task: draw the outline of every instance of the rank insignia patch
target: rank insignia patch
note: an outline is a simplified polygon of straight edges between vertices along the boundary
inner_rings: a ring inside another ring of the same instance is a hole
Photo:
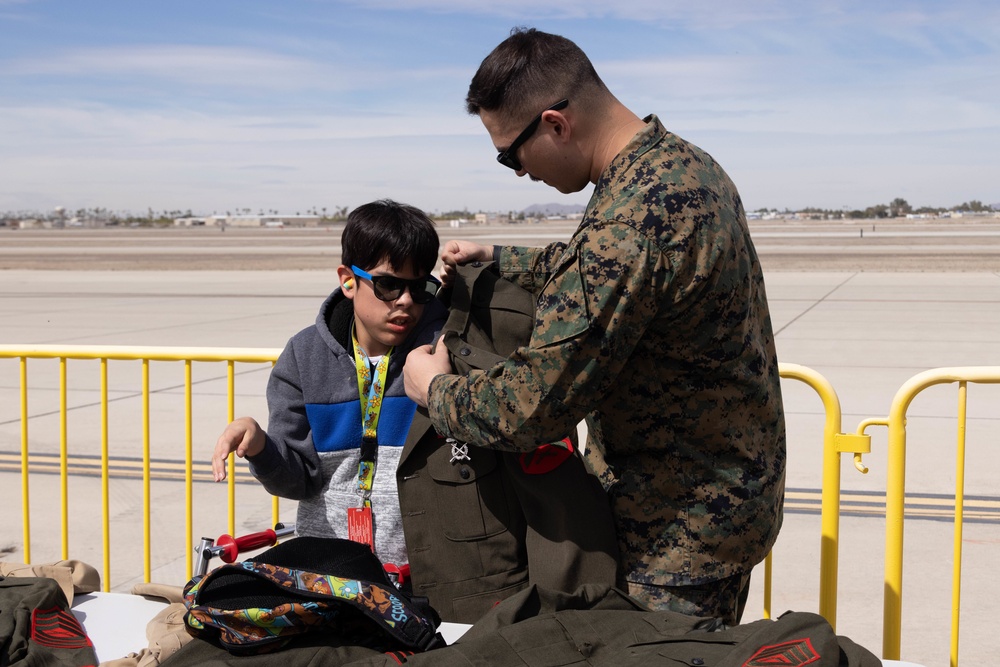
[[[39,645],[56,649],[81,649],[92,645],[91,641],[76,618],[69,612],[57,607],[46,609],[35,609],[32,613],[32,622],[31,639]]]
[[[809,638],[804,638],[769,646],[765,646],[760,649],[744,663],[742,667],[799,667],[815,662],[820,659]]]

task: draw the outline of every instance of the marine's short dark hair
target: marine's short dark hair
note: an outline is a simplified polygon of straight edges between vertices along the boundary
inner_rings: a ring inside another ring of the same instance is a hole
[[[369,270],[386,260],[394,270],[401,270],[410,262],[415,271],[430,274],[438,260],[439,238],[433,221],[420,209],[388,199],[382,199],[359,206],[349,213],[341,238],[342,252],[342,263],[349,266],[353,264],[364,270]]]
[[[606,89],[588,57],[576,44],[567,38],[530,28],[516,27],[482,62],[471,82],[466,99],[466,110],[474,116],[484,110],[513,118],[535,114],[542,108],[563,98],[571,98],[595,86]]]

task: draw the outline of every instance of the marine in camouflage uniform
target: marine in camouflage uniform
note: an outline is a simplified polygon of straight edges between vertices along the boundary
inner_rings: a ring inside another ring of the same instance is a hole
[[[719,604],[732,623],[740,594],[745,596],[750,570],[768,554],[781,526],[785,467],[785,432],[776,354],[762,274],[736,186],[710,155],[666,130],[656,116],[647,116],[644,127],[601,173],[581,224],[568,243],[554,243],[542,248],[506,247],[494,249],[501,275],[539,294],[531,343],[492,369],[464,376],[438,375],[430,384],[427,407],[437,430],[454,438],[507,450],[527,450],[558,438],[585,417],[588,427],[587,456],[611,495],[622,557],[620,577],[630,593],[654,605],[696,614]]]

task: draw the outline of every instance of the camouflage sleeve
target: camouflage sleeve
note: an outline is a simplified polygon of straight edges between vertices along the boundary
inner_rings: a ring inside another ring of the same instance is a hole
[[[517,246],[498,246],[495,255],[498,270],[504,278],[535,294],[539,293],[549,278],[551,268],[556,260],[560,257],[566,248],[566,243],[556,242],[540,248]]]
[[[614,222],[581,229],[557,260],[538,298],[535,326],[528,346],[517,349],[508,359],[487,370],[474,372],[466,376],[442,375],[435,378],[429,391],[429,411],[437,431],[465,442],[507,450],[529,450],[541,443],[556,441],[572,430],[610,392],[615,391],[615,381],[656,312],[656,292],[665,279],[664,258],[655,245],[628,225]],[[527,258],[526,253],[510,257]]]

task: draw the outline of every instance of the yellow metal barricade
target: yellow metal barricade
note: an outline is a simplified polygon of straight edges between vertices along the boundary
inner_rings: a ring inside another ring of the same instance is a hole
[[[883,618],[883,659],[899,660],[902,628],[902,583],[906,448],[906,423],[907,411],[914,397],[925,389],[938,384],[958,383],[955,514],[954,525],[950,666],[958,666],[958,644],[960,617],[961,565],[963,522],[967,388],[968,383],[1000,383],[1000,366],[954,367],[932,369],[915,375],[898,390],[891,405],[889,417],[883,420],[866,420],[859,428],[860,433],[869,425],[884,425],[888,427],[888,465],[886,491],[886,542]]]
[[[280,354],[280,349],[94,346],[0,345],[0,358],[19,364],[20,469],[22,510],[22,533],[24,560],[31,563],[30,474],[33,468],[59,471],[62,559],[70,559],[69,494],[68,360],[90,360],[99,362],[100,519],[103,539],[103,590],[111,591],[110,490],[111,462],[109,452],[109,362],[140,362],[141,457],[143,541],[142,559],[145,581],[150,581],[151,526],[150,371],[151,363],[183,363],[184,461],[177,466],[185,487],[186,570],[189,579],[194,568],[193,487],[195,467],[207,468],[208,451],[200,449],[196,465],[193,443],[194,364],[226,363],[226,423],[235,417],[236,364],[259,364],[268,370]],[[853,454],[855,467],[865,473],[860,457],[871,449],[868,427],[885,426],[888,430],[884,596],[883,615],[883,659],[900,659],[907,411],[914,397],[929,387],[940,384],[958,383],[956,474],[952,590],[951,666],[958,665],[958,648],[966,436],[966,406],[968,383],[1000,383],[1000,366],[931,369],[913,377],[896,392],[888,417],[862,420],[854,434],[841,433],[842,413],[836,391],[824,377],[808,367],[783,363],[778,366],[781,378],[805,383],[819,395],[824,411],[819,585],[819,612],[836,628],[840,534],[841,454]],[[58,457],[31,452],[29,432],[29,361],[46,360],[58,362]],[[229,533],[236,534],[236,462],[230,457],[227,489]],[[771,618],[771,556],[765,562],[764,615]],[[279,505],[275,497],[271,502],[272,525],[279,522]]]
[[[227,423],[235,417],[235,363],[272,365],[281,350],[271,349],[91,346],[0,345],[0,358],[18,359],[20,363],[20,387],[22,526],[25,561],[31,562],[31,531],[29,482],[33,456],[29,448],[28,361],[38,359],[59,360],[59,468],[61,496],[62,558],[70,558],[68,522],[69,508],[67,449],[67,360],[97,360],[100,365],[100,441],[101,515],[103,542],[103,579],[105,591],[111,588],[111,559],[109,505],[109,403],[108,366],[110,361],[137,361],[141,363],[141,410],[143,510],[143,567],[145,580],[150,581],[150,524],[150,364],[162,362],[183,363],[184,461],[181,467],[185,484],[184,522],[186,527],[187,577],[192,575],[194,554],[192,474],[196,466],[192,439],[193,365],[203,363],[226,363]],[[814,370],[794,364],[780,364],[781,378],[800,381],[812,388],[822,401],[825,417],[822,434],[823,450],[819,611],[832,624],[836,623],[840,495],[840,454],[852,452],[856,458],[868,450],[868,437],[840,433],[841,417],[839,398],[830,383]],[[235,534],[235,460],[229,461],[228,494],[228,524],[230,533]],[[770,618],[771,560],[769,556],[765,566],[765,616]],[[278,504],[274,498],[271,523],[278,523]],[[197,458],[206,459],[206,452],[201,449]]]
[[[842,416],[839,399],[835,390],[828,380],[816,371],[800,365],[779,363],[779,371],[781,378],[801,381],[814,389],[822,401],[824,409],[822,490],[821,501],[821,540],[819,574],[820,585],[819,602],[819,612],[836,630],[839,539],[841,476],[841,454],[851,453],[854,457],[856,467],[862,472],[868,472],[861,464],[861,456],[870,451],[870,436],[841,433]],[[770,598],[771,584],[769,554],[765,569],[765,617],[771,618]]]
[[[141,361],[143,525],[143,557],[145,581],[150,581],[151,569],[150,502],[150,400],[149,367],[151,362],[180,362],[184,364],[184,427],[185,439],[183,472],[185,489],[186,565],[187,578],[192,575],[194,554],[193,517],[193,482],[194,458],[192,433],[193,391],[192,365],[196,363],[225,363],[227,367],[227,423],[235,417],[235,364],[266,364],[268,369],[277,358],[281,349],[99,346],[0,345],[0,358],[18,359],[20,366],[20,451],[23,553],[25,562],[31,563],[30,476],[32,458],[29,445],[28,361],[38,359],[58,360],[59,432],[60,443],[59,458],[62,559],[69,559],[69,525],[67,397],[67,360],[99,360],[100,390],[100,434],[101,516],[103,543],[103,585],[105,592],[111,589],[111,563],[109,493],[109,406],[108,361]],[[235,462],[230,456],[228,484],[228,524],[230,533],[235,534]],[[272,501],[272,523],[278,523],[278,499]]]

